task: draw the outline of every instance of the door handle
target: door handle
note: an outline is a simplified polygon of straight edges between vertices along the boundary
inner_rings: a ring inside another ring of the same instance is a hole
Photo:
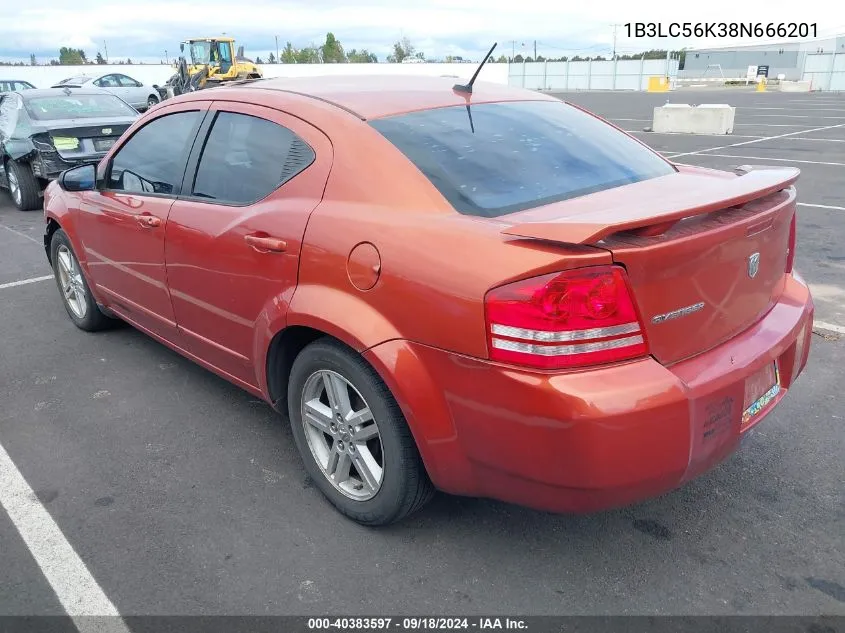
[[[287,246],[285,241],[277,238],[267,236],[247,235],[244,238],[247,244],[259,252],[264,252],[268,251],[275,252],[284,252]]]
[[[136,215],[136,221],[143,226],[151,228],[161,226],[161,219],[155,216],[149,215]]]

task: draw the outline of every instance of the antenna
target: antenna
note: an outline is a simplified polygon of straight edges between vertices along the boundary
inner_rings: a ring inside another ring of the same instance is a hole
[[[478,67],[470,80],[466,85],[456,84],[453,87],[454,90],[471,94],[473,85],[479,73],[484,65],[490,57],[493,51],[496,47],[498,43],[494,43]]]

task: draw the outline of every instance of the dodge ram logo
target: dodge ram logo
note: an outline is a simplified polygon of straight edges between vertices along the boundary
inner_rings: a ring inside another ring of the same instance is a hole
[[[748,257],[747,273],[749,277],[753,279],[757,274],[759,270],[760,257],[760,253],[754,253]]]

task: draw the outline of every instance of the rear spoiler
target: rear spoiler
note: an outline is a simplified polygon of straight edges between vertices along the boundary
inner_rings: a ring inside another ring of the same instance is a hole
[[[553,204],[522,214],[537,219],[505,227],[501,232],[509,236],[572,244],[593,244],[617,232],[636,231],[641,235],[654,235],[662,233],[682,219],[742,205],[789,187],[799,178],[800,170],[796,168],[745,166],[736,169],[736,176],[714,175],[681,171],[677,173]]]

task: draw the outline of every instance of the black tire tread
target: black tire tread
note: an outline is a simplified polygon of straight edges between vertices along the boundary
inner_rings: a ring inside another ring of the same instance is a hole
[[[88,332],[94,332],[110,328],[117,322],[102,312],[91,294],[90,285],[83,269],[82,274],[83,282],[85,286],[88,308],[84,319],[79,319],[72,314],[63,297],[62,302],[71,320],[78,328]],[[50,246],[50,252],[54,275],[57,286],[59,286],[56,252],[60,244],[64,243],[70,250],[75,258],[77,257],[70,239],[62,229],[57,229],[52,236]]]
[[[33,173],[30,165],[9,159],[6,164],[7,178],[9,170],[14,170],[16,174],[21,195],[21,205],[16,205],[22,211],[36,210],[41,206],[39,182]]]
[[[392,523],[399,521],[419,510],[431,500],[435,491],[426,473],[414,439],[405,422],[404,414],[387,386],[364,358],[356,355],[353,360],[361,371],[369,374],[374,380],[377,393],[385,402],[391,414],[397,419],[402,421],[407,432],[402,434],[403,463],[416,465],[405,469],[408,480],[402,504],[394,517],[388,522]]]

